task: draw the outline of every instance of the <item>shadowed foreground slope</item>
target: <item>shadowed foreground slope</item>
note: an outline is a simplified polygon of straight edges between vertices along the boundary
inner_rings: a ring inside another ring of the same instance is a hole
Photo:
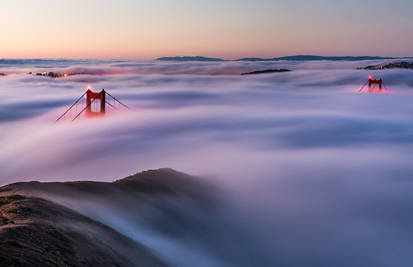
[[[0,200],[0,261],[2,266],[161,266],[162,264],[142,246],[109,228],[60,205],[43,199],[12,194],[4,193]]]
[[[138,210],[149,203],[156,206],[157,199],[166,196],[177,196],[196,197],[202,202],[202,193],[197,191],[195,183],[189,176],[169,169],[162,169],[155,171],[147,171],[112,183],[88,182],[48,183],[33,182],[13,184],[0,188],[0,262],[6,266],[161,266],[166,265],[148,249],[138,242],[114,230],[103,220],[95,221],[96,213],[89,212],[87,203],[91,205],[106,214],[111,218],[123,217],[128,214],[126,221],[135,221],[145,215],[143,210],[141,214]],[[155,223],[155,219],[147,217],[143,220],[149,223]],[[108,209],[98,209],[104,205]]]

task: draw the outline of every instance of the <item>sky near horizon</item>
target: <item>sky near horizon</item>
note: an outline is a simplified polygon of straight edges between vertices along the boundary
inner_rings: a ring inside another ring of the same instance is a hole
[[[185,0],[79,0],[62,1],[40,0],[7,0],[1,2],[0,17],[1,28],[0,49],[0,58],[86,58],[109,59],[152,59],[157,57],[182,55],[193,56],[197,55],[226,58],[253,57],[272,57],[298,54],[394,56],[413,56],[413,28],[409,17],[413,11],[413,0],[314,0],[310,1],[298,0],[220,0],[197,1]]]

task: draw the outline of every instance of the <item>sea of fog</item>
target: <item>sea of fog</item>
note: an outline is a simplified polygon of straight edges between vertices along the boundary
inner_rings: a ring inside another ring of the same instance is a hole
[[[290,61],[270,62],[193,62],[46,60],[0,60],[0,80],[0,185],[29,180],[52,181],[83,180],[111,181],[143,170],[167,167],[202,177],[222,188],[237,211],[233,218],[236,224],[244,225],[254,237],[254,244],[239,244],[233,248],[236,265],[284,266],[411,266],[413,259],[413,71],[405,70],[364,71],[356,68],[383,62],[379,61],[340,62],[321,61],[307,62]],[[99,119],[79,119],[74,122],[54,122],[89,86],[96,91],[104,88],[131,108]],[[369,75],[383,78],[389,93],[358,93]],[[26,74],[44,71],[83,74],[56,79]],[[245,76],[239,73],[276,68],[289,68],[293,72]],[[219,265],[219,259],[210,259],[196,264],[200,266]]]

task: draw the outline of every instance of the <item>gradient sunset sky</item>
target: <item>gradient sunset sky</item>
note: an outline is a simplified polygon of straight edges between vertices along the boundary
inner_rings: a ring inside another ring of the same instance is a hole
[[[228,58],[251,57],[269,57],[299,54],[348,55],[413,56],[413,29],[411,19],[413,8],[413,0],[254,0],[69,0],[65,1],[39,0],[1,0],[0,19],[1,26],[0,51],[0,58],[52,58],[151,59],[162,56],[197,55]]]

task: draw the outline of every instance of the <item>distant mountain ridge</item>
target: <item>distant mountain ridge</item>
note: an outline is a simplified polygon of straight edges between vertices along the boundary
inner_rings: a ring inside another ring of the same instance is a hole
[[[268,58],[242,58],[233,60],[229,60],[218,58],[213,58],[198,56],[187,56],[165,57],[158,58],[155,60],[164,61],[179,61],[177,62],[186,61],[219,61],[280,61],[284,60],[297,61],[320,61],[324,60],[329,61],[351,61],[374,60],[380,60],[395,59],[399,58],[391,57],[369,56],[328,56],[306,55],[294,55],[296,56],[291,56]]]
[[[174,57],[164,57],[158,58],[155,60],[166,61],[225,61],[224,59],[216,58],[211,58],[199,56],[178,56]]]

